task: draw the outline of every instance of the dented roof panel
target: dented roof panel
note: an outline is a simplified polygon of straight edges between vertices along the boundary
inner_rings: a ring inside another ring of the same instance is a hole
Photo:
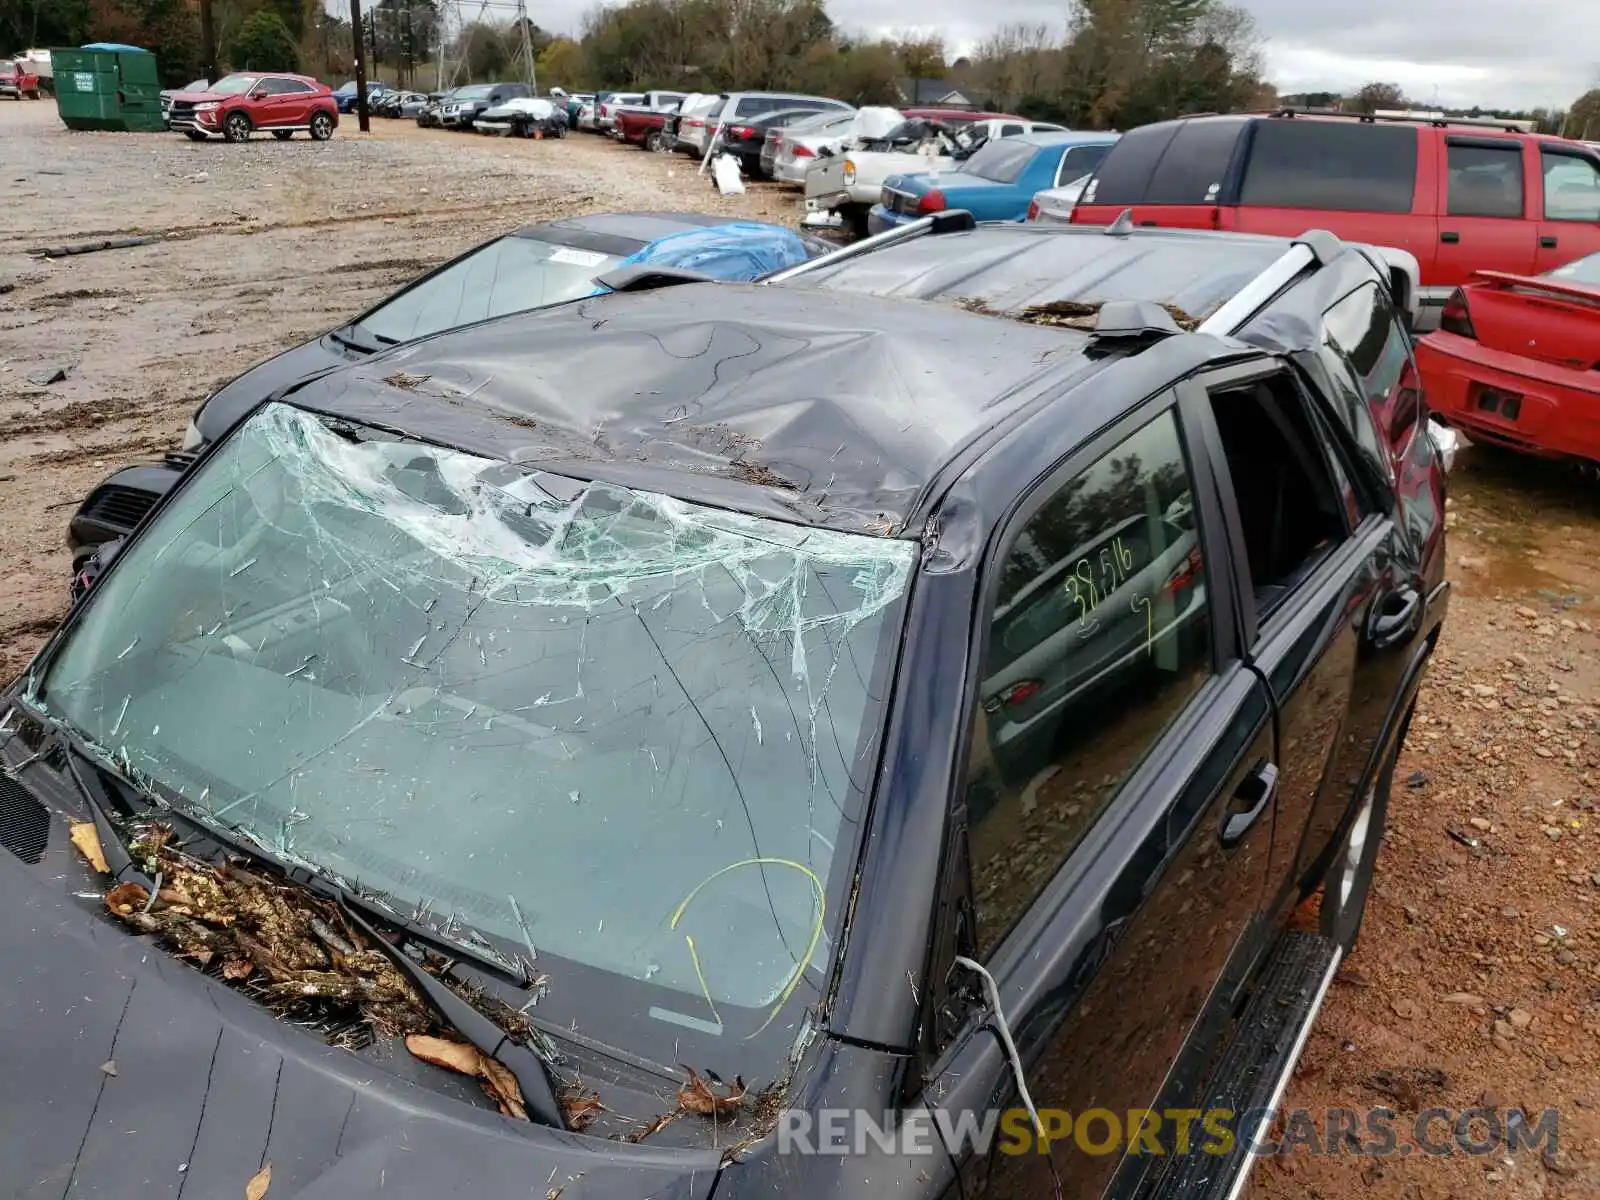
[[[578,462],[584,475],[630,482],[649,471],[656,490],[769,513],[774,501],[792,521],[880,533],[896,532],[923,489],[955,452],[1021,403],[1036,381],[1071,364],[1081,366],[1084,335],[932,307],[779,288],[708,284],[673,287],[656,293],[609,296],[484,323],[402,347],[311,381],[288,396],[297,405],[403,430],[481,454],[549,465]],[[726,499],[730,481],[767,497],[754,507]]]
[[[1241,235],[1190,234],[1166,230],[1138,230],[1123,236],[1110,236],[1098,227],[1035,227],[1011,225],[985,225],[971,231],[909,240],[831,267],[821,266],[782,286],[819,289],[828,293],[966,303],[1004,314],[1068,301],[1092,305],[1115,300],[1149,301],[1174,306],[1198,321],[1206,317],[1280,256],[1288,246],[1284,239]]]

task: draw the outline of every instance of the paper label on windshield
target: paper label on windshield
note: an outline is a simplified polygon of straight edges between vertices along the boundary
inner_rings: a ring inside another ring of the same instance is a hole
[[[549,261],[583,267],[596,267],[606,262],[606,256],[601,253],[568,248],[556,248],[550,255]]]

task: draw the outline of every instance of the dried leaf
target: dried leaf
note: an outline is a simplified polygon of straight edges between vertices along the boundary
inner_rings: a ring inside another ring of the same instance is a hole
[[[109,867],[105,858],[97,830],[93,822],[70,822],[70,840],[97,873],[109,874]]]
[[[745,1089],[741,1078],[736,1077],[733,1087],[729,1088],[726,1095],[718,1096],[707,1081],[701,1079],[694,1069],[684,1064],[679,1064],[689,1076],[689,1082],[680,1087],[677,1094],[678,1106],[680,1111],[709,1116],[732,1112],[738,1109],[745,1095]]]
[[[642,1128],[627,1136],[628,1142],[637,1143],[654,1134],[676,1119],[680,1114],[675,1111],[658,1115]]]
[[[246,1200],[264,1200],[267,1194],[271,1179],[271,1163],[266,1163],[247,1183],[244,1194]]]
[[[519,1084],[513,1072],[495,1059],[480,1055],[479,1063],[485,1083],[485,1092],[498,1104],[503,1115],[525,1121],[529,1119]]]
[[[231,958],[224,962],[222,969],[223,978],[230,981],[237,981],[248,977],[254,971],[254,965],[249,959]]]
[[[108,909],[114,914],[125,917],[142,912],[149,898],[149,893],[139,884],[129,882],[118,885],[106,893],[105,900]]]
[[[483,1057],[477,1049],[469,1045],[426,1035],[410,1035],[405,1038],[406,1047],[413,1055],[430,1064],[470,1076],[484,1076]]]
[[[569,1128],[581,1132],[601,1114],[607,1110],[597,1097],[592,1095],[570,1094],[563,1097],[562,1102],[565,1117]]]

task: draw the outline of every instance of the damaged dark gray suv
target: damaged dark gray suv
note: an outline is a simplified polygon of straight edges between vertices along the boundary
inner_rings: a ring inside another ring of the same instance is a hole
[[[1325,235],[1214,245],[1154,231],[976,229],[953,213],[755,286],[670,281],[448,332],[311,380],[263,403],[202,454],[114,555],[0,706],[0,952],[7,967],[0,1064],[13,1080],[0,1125],[0,1190],[19,1195],[238,1196],[253,1178],[281,1197],[849,1197],[1224,1196],[1250,1166],[1246,1117],[1233,1153],[1175,1153],[1175,1124],[1092,1155],[1065,1131],[1076,1113],[1270,1108],[1360,922],[1412,703],[1444,616],[1443,474],[1382,263]],[[1290,927],[1290,912],[1320,893],[1319,926]]]

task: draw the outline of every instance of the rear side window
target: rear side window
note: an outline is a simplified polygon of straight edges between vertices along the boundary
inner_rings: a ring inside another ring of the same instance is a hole
[[[1502,143],[1468,142],[1451,138],[1448,147],[1447,213],[1452,216],[1519,218],[1523,216],[1523,158],[1521,142],[1507,140]]]
[[[1106,156],[1111,146],[1105,144],[1070,147],[1063,156],[1057,172],[1056,186],[1060,186],[1077,180],[1093,172]]]
[[[995,139],[987,142],[959,167],[962,172],[1000,183],[1014,182],[1028,166],[1037,150],[1036,146],[1026,142],[1002,139]]]
[[[1418,134],[1414,127],[1324,121],[1272,120],[1257,122],[1239,201],[1249,206],[1402,213],[1411,211],[1417,174]]]
[[[1084,198],[1084,203],[1125,205],[1143,202],[1152,175],[1158,162],[1179,128],[1177,123],[1150,126],[1129,132],[1118,141],[1103,163]]]
[[[1232,156],[1233,149],[1243,126],[1243,122],[1224,120],[1199,120],[1184,123],[1170,142],[1153,170],[1143,202],[1150,204],[1203,204],[1216,202]],[[1106,203],[1097,193],[1096,203]]]
[[[1006,123],[1001,126],[999,134],[1000,137],[1008,137],[1021,134],[1025,131],[1023,125],[1016,123]]]
[[[1543,181],[1544,213],[1547,220],[1600,221],[1600,161],[1581,155],[1542,149],[1541,154]]]

